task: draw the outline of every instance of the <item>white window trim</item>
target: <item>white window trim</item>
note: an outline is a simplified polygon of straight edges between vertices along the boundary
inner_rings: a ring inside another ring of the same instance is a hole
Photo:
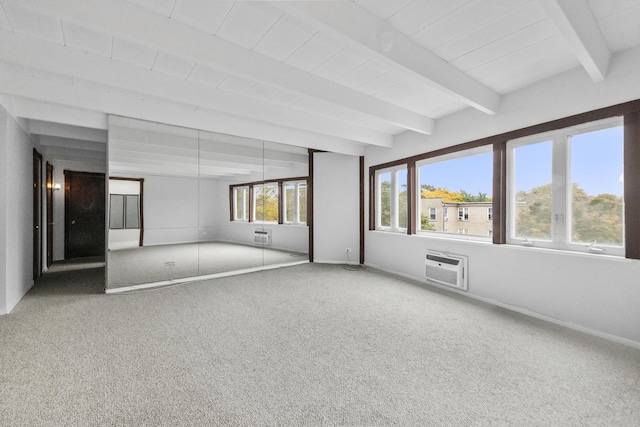
[[[307,183],[304,179],[299,181],[285,181],[282,183],[283,189],[282,193],[283,219],[283,224],[292,225],[306,225],[306,221],[300,221],[300,209],[299,192],[301,184],[307,188]],[[294,199],[293,203],[294,211],[294,221],[289,221],[287,217],[286,209],[287,203],[287,194],[286,187],[293,185],[294,187]]]
[[[399,203],[397,183],[398,183],[398,173],[402,171],[406,173],[408,168],[406,164],[403,164],[395,167],[377,170],[375,174],[376,207],[375,208],[376,216],[375,220],[376,230],[406,233],[407,228],[401,228],[399,225]],[[381,192],[380,175],[385,174],[389,172],[391,176],[390,193],[391,204],[390,209],[390,226],[382,226],[381,221],[381,216],[382,212],[381,205]]]
[[[249,186],[244,186],[240,187],[233,187],[233,211],[234,221],[243,222],[249,222],[249,211],[248,207],[249,199]],[[239,218],[237,214],[238,212],[238,202],[237,192],[242,190],[242,218]]]
[[[570,196],[571,181],[570,166],[570,145],[567,138],[574,135],[586,133],[624,125],[622,116],[606,119],[512,140],[507,142],[507,204],[506,243],[510,244],[587,253],[621,256],[625,256],[625,244],[621,247],[601,244],[596,244],[594,250],[590,244],[570,242],[571,203]],[[516,205],[514,185],[515,178],[514,155],[515,148],[543,142],[552,141],[552,209],[551,240],[536,239],[530,236],[515,236]]]

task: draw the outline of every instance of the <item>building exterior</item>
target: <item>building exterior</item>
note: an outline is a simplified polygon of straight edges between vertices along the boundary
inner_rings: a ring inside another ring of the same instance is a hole
[[[448,233],[464,234],[487,237],[491,237],[493,232],[492,211],[492,202],[443,202],[442,198],[421,198],[420,209],[421,207],[421,217],[427,217],[429,221],[422,221],[421,229],[425,230]]]

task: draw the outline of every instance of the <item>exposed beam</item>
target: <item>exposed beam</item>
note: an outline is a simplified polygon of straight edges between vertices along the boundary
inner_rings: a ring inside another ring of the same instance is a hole
[[[312,114],[281,106],[258,99],[251,99],[222,90],[165,74],[144,69],[118,61],[56,44],[39,41],[33,38],[0,30],[0,57],[8,62],[102,84],[108,86],[191,105],[251,118],[277,124],[353,140],[364,143],[388,147],[392,145],[393,136],[334,119]]]
[[[66,84],[57,79],[38,78],[9,71],[0,66],[0,93],[83,109],[118,115],[190,128],[241,136],[261,140],[265,140],[303,147],[308,147],[352,155],[359,155],[363,153],[364,146],[353,141],[251,120],[224,113],[203,109],[192,110],[180,105],[166,104],[146,101],[135,94],[122,92],[107,92],[91,86],[75,86],[70,83]]]
[[[363,46],[379,58],[383,58],[388,64],[403,71],[412,73],[418,79],[455,97],[468,105],[487,113],[496,114],[502,101],[500,95],[445,61],[405,35],[386,27],[385,23],[351,1],[276,1],[272,3],[287,13],[330,30]],[[382,46],[381,37],[388,36],[387,46]]]
[[[105,130],[87,128],[83,127],[73,126],[57,123],[45,122],[37,120],[30,120],[28,124],[28,130],[30,134],[32,134],[62,138],[66,139],[90,141],[102,143],[107,143],[107,131]]]
[[[594,82],[602,81],[606,77],[611,55],[607,45],[588,3],[583,0],[540,0],[550,17],[579,60]]]
[[[27,119],[56,123],[95,129],[106,130],[108,126],[107,114],[101,112],[93,111],[65,106],[14,96],[15,114],[19,117]]]
[[[154,49],[173,54],[274,86],[284,88],[354,110],[407,129],[430,135],[434,127],[434,119],[425,116],[327,80],[239,46],[208,33],[123,0],[114,0],[107,2],[99,0],[67,0],[63,2],[53,2],[49,0],[5,0],[19,7],[27,7],[58,19],[97,29],[141,44]]]

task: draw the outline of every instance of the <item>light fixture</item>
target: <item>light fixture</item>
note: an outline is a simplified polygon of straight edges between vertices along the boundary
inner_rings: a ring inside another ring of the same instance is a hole
[[[60,190],[61,188],[61,184],[59,183],[55,183],[53,186],[53,190],[56,191]]]

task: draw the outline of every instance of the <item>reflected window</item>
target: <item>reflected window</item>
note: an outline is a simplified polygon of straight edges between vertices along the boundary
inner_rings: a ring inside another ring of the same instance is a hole
[[[274,222],[278,222],[279,215],[278,214],[278,185],[274,183],[270,184],[255,185],[253,188],[254,192],[254,221]]]
[[[136,229],[140,228],[139,195],[110,194],[110,205],[109,228],[112,229]]]
[[[297,181],[293,182],[283,182],[283,206],[285,207],[284,212],[284,223],[291,224],[306,224],[306,209],[307,201],[306,197],[307,191],[307,185],[306,181]]]
[[[234,188],[233,192],[234,208],[233,206],[234,218],[235,221],[249,221],[249,187],[248,186],[244,187],[238,187]]]

